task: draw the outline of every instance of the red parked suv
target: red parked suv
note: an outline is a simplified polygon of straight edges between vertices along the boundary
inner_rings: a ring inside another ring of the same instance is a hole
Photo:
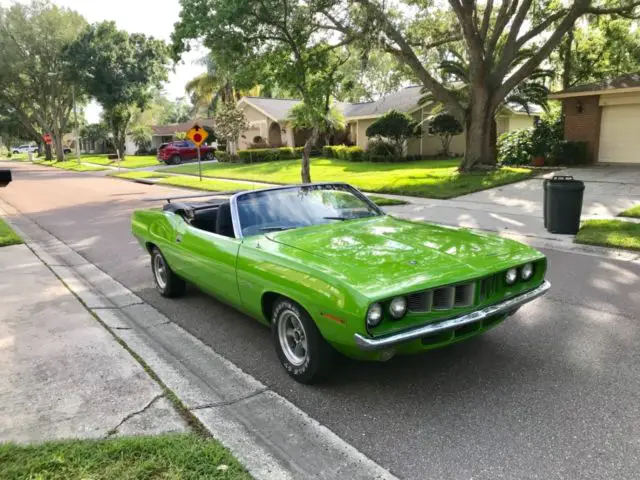
[[[167,164],[179,164],[185,161],[193,160],[197,158],[197,150],[195,144],[187,140],[185,141],[177,141],[161,145],[158,151],[157,156],[158,160]],[[201,148],[201,160],[214,160],[215,148],[210,146],[202,145]]]

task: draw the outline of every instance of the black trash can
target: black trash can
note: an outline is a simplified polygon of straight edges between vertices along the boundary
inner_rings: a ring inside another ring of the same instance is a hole
[[[7,170],[4,169],[0,170],[0,187],[6,187],[12,181],[12,177],[11,170]]]
[[[570,176],[554,176],[552,179],[544,181],[544,226],[550,233],[565,234],[575,234],[579,231],[584,189],[585,189],[584,182],[577,180]]]

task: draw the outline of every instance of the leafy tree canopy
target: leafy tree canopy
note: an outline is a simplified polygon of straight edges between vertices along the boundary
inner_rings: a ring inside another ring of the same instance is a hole
[[[405,142],[410,139],[421,135],[422,130],[420,124],[409,115],[393,110],[391,110],[373,122],[366,130],[367,137],[377,137],[392,141],[395,146],[397,156],[402,156]]]
[[[460,134],[463,132],[463,128],[456,118],[451,115],[447,112],[440,112],[432,117],[429,121],[429,132],[439,137],[442,145],[442,155],[449,156],[449,149],[452,137]]]
[[[74,66],[74,78],[86,87],[87,92],[101,104],[104,110],[104,117],[112,132],[116,147],[123,153],[126,133],[134,106],[144,110],[153,97],[154,87],[159,88],[160,84],[167,79],[168,50],[164,42],[141,34],[130,34],[122,30],[118,30],[114,22],[102,22],[90,26],[67,50],[67,62]]]
[[[42,1],[35,0],[29,4],[16,3],[7,8],[0,6],[0,82],[0,104],[10,112],[20,122],[30,138],[39,141],[44,133],[52,133],[58,159],[64,158],[62,147],[62,137],[68,130],[72,107],[72,82],[69,81],[70,65],[63,61],[63,52],[68,45],[74,41],[86,26],[86,20],[76,12]],[[83,94],[82,88],[77,88],[78,99],[82,104]]]

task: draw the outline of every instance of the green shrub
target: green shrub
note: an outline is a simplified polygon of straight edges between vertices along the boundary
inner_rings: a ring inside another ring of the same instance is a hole
[[[588,163],[588,144],[585,142],[578,141],[560,140],[551,153],[551,157],[555,165],[580,165]]]
[[[215,155],[216,159],[220,162],[231,162],[232,160],[231,155],[228,153],[224,151],[216,151]]]
[[[499,137],[497,146],[498,152],[498,162],[502,165],[528,165],[534,152],[533,137],[533,129],[522,129],[504,133]]]
[[[296,159],[302,156],[303,147],[282,147],[281,148],[253,149],[238,150],[237,154],[240,160],[244,163],[253,163]]]
[[[538,121],[533,130],[532,137],[532,142],[533,154],[536,156],[540,156],[549,157],[558,144],[563,140],[564,132],[564,127],[562,119],[542,119]]]
[[[329,146],[324,146],[322,150],[323,155],[330,158],[335,158],[347,161],[357,162],[365,160],[365,153],[363,149],[359,147],[355,146],[337,145],[331,145]]]

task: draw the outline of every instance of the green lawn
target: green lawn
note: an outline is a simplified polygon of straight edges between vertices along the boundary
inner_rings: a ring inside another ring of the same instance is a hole
[[[46,166],[49,166],[66,170],[83,172],[90,171],[99,171],[106,170],[106,168],[97,166],[86,165],[77,163],[77,160],[68,160],[60,162],[48,161],[39,161],[34,163]]]
[[[240,191],[263,188],[265,185],[243,183],[207,178],[203,178],[202,183],[198,178],[192,177],[182,177],[160,172],[153,172],[144,171],[140,172],[111,173],[110,176],[132,180],[141,179],[162,179],[155,183],[212,191]],[[369,198],[379,206],[405,205],[409,203],[401,200],[387,198],[375,195],[370,195]]]
[[[369,199],[371,200],[379,206],[392,206],[405,205],[409,203],[405,201],[374,195],[368,195]]]
[[[29,160],[28,155],[27,153],[22,153],[20,154],[12,154],[11,158],[6,155],[1,155],[0,157],[2,161],[18,161],[22,162],[27,161]],[[36,155],[34,152],[33,157],[34,161],[36,159]]]
[[[156,157],[151,155],[141,156],[132,156],[126,156],[125,159],[120,162],[120,167],[125,168],[139,168],[151,166],[160,165]],[[81,158],[82,161],[96,164],[117,167],[118,165],[117,160],[111,160],[107,158],[107,155],[83,155]]]
[[[489,173],[469,174],[459,174],[457,170],[459,159],[443,160],[426,160],[414,162],[394,163],[349,162],[340,160],[323,158],[312,158],[311,174],[313,182],[330,181],[343,181],[358,187],[364,191],[418,196],[432,198],[449,198],[526,179],[534,175],[532,169],[507,167]],[[290,160],[250,164],[221,163],[202,165],[204,175],[215,177],[241,179],[285,184],[300,183],[300,160]],[[172,172],[193,174],[197,173],[198,165],[185,165],[166,170]]]
[[[171,176],[160,180],[156,184],[168,185],[196,189],[220,192],[232,192],[250,190],[262,188],[265,187],[262,185],[220,180],[205,178],[201,181],[196,177]]]
[[[0,247],[19,244],[23,243],[22,239],[11,229],[7,223],[0,219]]]
[[[148,171],[138,171],[136,172],[130,172],[120,173],[114,172],[109,174],[109,176],[114,176],[119,178],[130,179],[134,180],[137,179],[154,179],[161,178],[172,177],[173,175],[160,172]]]
[[[158,480],[206,479],[249,480],[250,476],[223,446],[215,440],[203,438],[190,434],[149,437],[135,437],[104,440],[76,440],[30,445],[0,444],[0,477],[4,480],[21,480],[25,479],[42,480]]]
[[[627,217],[640,218],[640,204],[639,204],[620,213],[618,216],[623,217]]]
[[[636,250],[640,250],[640,224],[618,220],[588,220],[583,223],[580,230],[574,241],[578,243]]]

